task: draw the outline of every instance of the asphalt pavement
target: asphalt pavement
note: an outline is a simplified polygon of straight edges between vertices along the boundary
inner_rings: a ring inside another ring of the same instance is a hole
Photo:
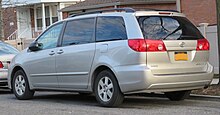
[[[114,108],[108,108],[100,107],[96,101],[94,96],[83,96],[76,93],[60,92],[36,92],[34,99],[30,100],[21,101],[16,99],[15,96],[5,89],[0,91],[0,114],[3,115],[162,115],[204,115],[220,115],[220,99],[211,99],[213,98],[202,99],[190,98],[184,101],[177,102],[173,101],[169,101],[168,99],[163,97],[143,96],[126,96],[124,103],[120,107]]]

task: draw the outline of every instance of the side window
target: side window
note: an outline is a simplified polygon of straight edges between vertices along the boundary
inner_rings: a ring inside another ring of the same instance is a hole
[[[60,23],[50,28],[44,33],[39,37],[41,38],[38,38],[37,42],[40,43],[41,43],[42,47],[41,45],[42,49],[46,49],[55,48],[57,45],[58,40],[61,32],[62,30],[63,23]]]
[[[81,44],[89,43],[93,42],[93,36],[94,30],[95,18],[87,18],[85,19],[84,19],[68,21],[65,29],[63,37],[62,46],[74,45]]]
[[[127,39],[127,36],[126,29],[124,21],[122,17],[110,16],[112,17],[98,17],[97,25],[96,36],[96,40],[97,42],[104,41],[120,40]]]

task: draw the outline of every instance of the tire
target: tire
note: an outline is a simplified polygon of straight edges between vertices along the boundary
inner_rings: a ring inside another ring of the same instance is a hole
[[[111,71],[107,70],[103,70],[105,71],[101,71],[96,78],[94,84],[94,90],[96,99],[101,106],[108,107],[114,107],[118,106],[123,102],[124,98],[124,96],[120,89],[117,81],[114,75]]]
[[[21,100],[25,100],[32,99],[35,92],[35,91],[30,90],[30,89],[27,77],[25,73],[23,72],[25,71],[19,70],[18,70],[13,77],[12,88],[13,92],[17,99]]]
[[[165,93],[166,97],[170,99],[172,101],[180,101],[186,99],[188,96],[189,98],[189,96],[191,92],[191,90],[186,90],[188,91],[182,91],[168,92]]]

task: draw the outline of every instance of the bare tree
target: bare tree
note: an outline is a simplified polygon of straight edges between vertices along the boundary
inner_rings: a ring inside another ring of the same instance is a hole
[[[3,23],[2,18],[3,20],[2,15],[2,0],[0,0],[0,40],[4,40],[3,29]]]

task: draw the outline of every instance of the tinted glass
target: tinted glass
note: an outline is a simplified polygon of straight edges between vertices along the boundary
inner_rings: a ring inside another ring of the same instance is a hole
[[[58,40],[62,29],[63,23],[58,23],[60,24],[55,25],[50,28],[44,33],[43,33],[37,41],[37,42],[42,44],[42,49],[46,49],[55,48],[57,45]]]
[[[11,54],[15,54],[19,53],[19,51],[10,45],[5,43],[0,43],[0,55]]]
[[[71,21],[67,22],[67,23],[64,33],[63,37],[62,46],[73,45],[79,44],[90,43],[94,40],[92,40],[93,37],[95,20],[94,18],[91,18],[87,19],[75,20]]]
[[[126,29],[124,21],[122,17],[98,17],[97,25],[96,36],[96,41],[103,41],[120,40],[127,39]]]
[[[167,17],[159,16],[156,16],[152,17],[139,17],[138,20],[144,36],[147,39],[152,39],[161,40],[159,39],[168,40],[195,40],[199,39],[204,38],[201,34],[199,30],[187,19],[184,17]]]

